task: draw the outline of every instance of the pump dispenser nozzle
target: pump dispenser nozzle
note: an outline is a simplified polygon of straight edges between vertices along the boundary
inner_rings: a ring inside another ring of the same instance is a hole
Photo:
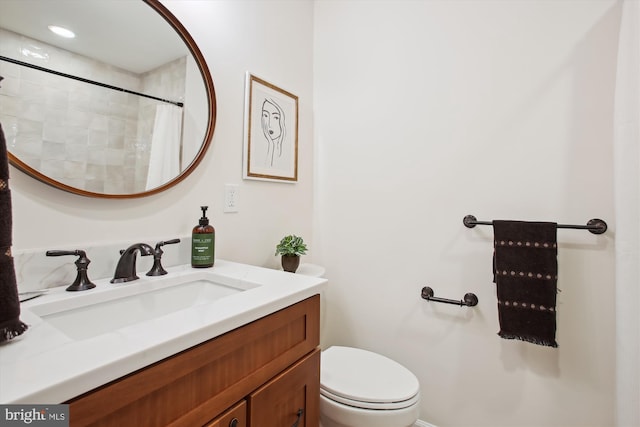
[[[209,220],[206,216],[206,212],[208,208],[208,206],[201,206],[202,212],[202,216],[199,221],[199,225],[207,225],[209,224]]]

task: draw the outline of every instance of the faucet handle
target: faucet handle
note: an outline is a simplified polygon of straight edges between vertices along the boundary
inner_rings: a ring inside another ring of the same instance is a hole
[[[180,242],[180,239],[177,238],[175,239],[165,241],[161,241],[157,243],[153,252],[154,256],[154,263],[151,269],[145,274],[148,276],[158,276],[167,274],[167,271],[162,267],[161,262],[161,258],[163,253],[161,247],[167,244],[175,244]]]
[[[156,245],[155,249],[158,250],[161,246],[169,244],[175,244],[180,242],[180,240],[179,238],[175,238],[170,240],[158,242]]]
[[[76,250],[72,251],[64,250],[50,250],[46,252],[46,256],[59,256],[74,255],[79,257],[75,262],[77,269],[77,275],[75,281],[70,286],[65,289],[68,291],[80,291],[94,288],[96,285],[89,280],[87,273],[88,266],[91,261],[88,259],[84,250]]]

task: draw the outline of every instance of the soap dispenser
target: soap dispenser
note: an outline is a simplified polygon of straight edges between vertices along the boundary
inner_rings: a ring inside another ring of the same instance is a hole
[[[192,242],[191,265],[195,268],[201,268],[212,267],[214,264],[215,242],[215,231],[214,227],[210,225],[206,213],[208,206],[201,206],[202,211],[202,215],[197,226],[193,228],[192,235]]]

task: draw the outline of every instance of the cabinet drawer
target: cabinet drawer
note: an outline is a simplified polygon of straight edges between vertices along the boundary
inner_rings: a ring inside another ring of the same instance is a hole
[[[220,416],[204,426],[205,427],[247,427],[247,408],[246,401],[243,400],[239,403]]]
[[[128,425],[187,427],[202,426],[316,348],[319,344],[319,296],[317,295],[293,305],[147,367],[69,401],[71,427],[85,426],[120,427]]]
[[[318,427],[319,423],[320,358],[320,350],[316,349],[315,351],[274,378],[249,396],[249,422],[251,426],[277,426]]]

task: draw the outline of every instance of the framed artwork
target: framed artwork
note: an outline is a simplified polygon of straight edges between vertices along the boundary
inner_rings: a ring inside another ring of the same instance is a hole
[[[247,72],[245,86],[245,98],[243,178],[279,182],[297,182],[298,170],[298,97]]]

